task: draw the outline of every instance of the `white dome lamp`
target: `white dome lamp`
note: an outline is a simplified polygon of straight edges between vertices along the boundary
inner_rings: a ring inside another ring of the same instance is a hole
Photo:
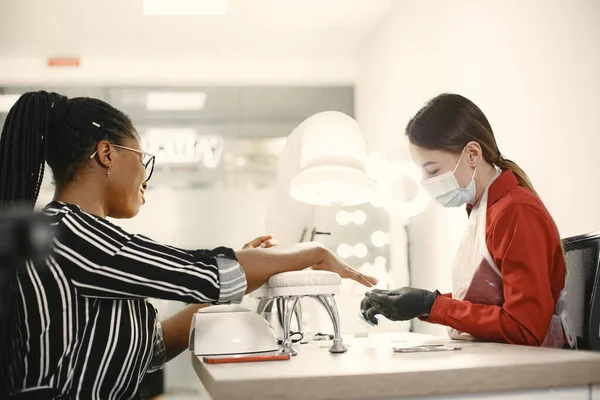
[[[352,206],[366,203],[371,200],[375,189],[375,182],[365,174],[365,162],[367,154],[367,146],[363,135],[356,121],[344,113],[332,111],[315,114],[304,121],[293,131],[288,140],[298,140],[300,167],[297,175],[291,178],[289,185],[290,195],[295,199],[304,203],[321,206]]]

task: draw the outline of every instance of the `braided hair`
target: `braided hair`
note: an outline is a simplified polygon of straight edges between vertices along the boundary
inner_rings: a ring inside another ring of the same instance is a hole
[[[51,167],[57,190],[70,183],[76,178],[82,166],[99,142],[103,140],[122,145],[125,138],[139,138],[128,116],[105,102],[98,99],[82,97],[69,99],[61,94],[38,91],[23,94],[8,113],[0,138],[0,210],[15,204],[20,204],[33,208],[38,196],[43,177],[45,162]],[[98,123],[103,129],[97,128]]]

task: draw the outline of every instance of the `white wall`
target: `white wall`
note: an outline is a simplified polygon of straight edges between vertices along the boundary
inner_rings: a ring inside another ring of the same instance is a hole
[[[387,18],[365,47],[359,58],[356,99],[358,118],[368,136],[371,148],[407,158],[404,128],[408,120],[426,100],[444,91],[458,92],[472,99],[484,110],[494,129],[502,152],[526,170],[557,223],[563,237],[600,229],[600,213],[597,206],[600,193],[598,174],[600,163],[597,153],[600,143],[599,127],[600,115],[600,2],[596,0],[579,0],[575,1],[545,0],[486,2],[471,0],[424,2],[397,0]],[[410,222],[411,284],[418,287],[449,289],[449,269],[464,223],[463,211],[432,208]],[[415,330],[430,332],[432,328],[416,323]]]

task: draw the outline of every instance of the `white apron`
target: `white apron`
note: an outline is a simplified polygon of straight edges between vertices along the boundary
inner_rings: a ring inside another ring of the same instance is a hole
[[[502,306],[504,302],[503,291],[503,282],[501,273],[494,262],[486,244],[486,221],[488,194],[489,185],[484,192],[479,202],[472,209],[466,228],[452,267],[452,298],[459,300],[465,300],[475,304],[495,305]],[[576,337],[571,327],[564,300],[566,292],[563,288],[556,305],[555,313],[552,317],[548,332],[542,344],[543,347],[555,347],[562,348],[565,344],[565,335],[570,347],[574,347],[576,343]],[[449,327],[448,332],[450,338],[461,340],[474,340],[471,335]],[[499,170],[492,182],[501,174]]]

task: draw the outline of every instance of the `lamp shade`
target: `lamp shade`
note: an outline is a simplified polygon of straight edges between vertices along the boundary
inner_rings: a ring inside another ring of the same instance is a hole
[[[369,202],[374,194],[375,182],[365,174],[365,162],[367,154],[367,146],[363,135],[356,121],[344,113],[333,111],[329,111],[313,115],[301,123],[290,136],[296,138],[300,142],[298,147],[299,153],[300,167],[298,173],[291,178],[289,185],[289,194],[295,199],[304,203],[322,206],[348,206],[357,205]]]

